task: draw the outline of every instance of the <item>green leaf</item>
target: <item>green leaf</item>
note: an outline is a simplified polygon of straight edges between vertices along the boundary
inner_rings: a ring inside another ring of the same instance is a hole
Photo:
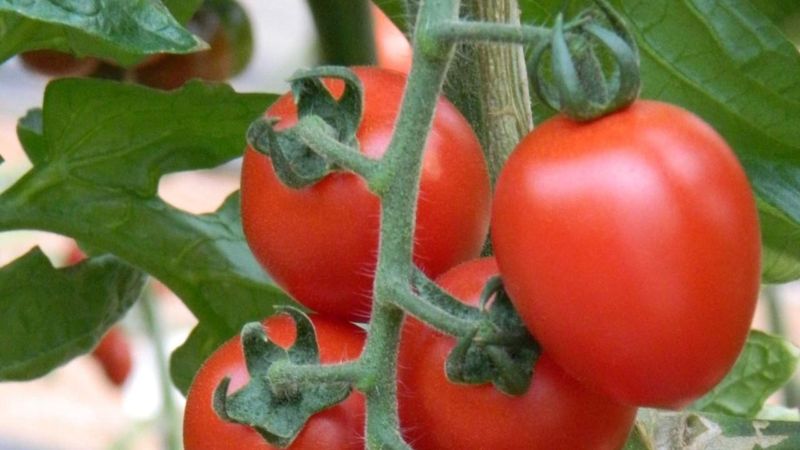
[[[771,282],[784,281],[800,277],[800,139],[800,70],[800,54],[773,23],[747,0],[712,2],[701,0],[612,0],[613,5],[626,17],[638,42],[642,59],[643,97],[654,98],[683,106],[709,122],[732,146],[746,170],[758,198],[762,224],[762,238],[765,248],[764,279]],[[561,0],[523,0],[524,16],[539,23],[546,20],[564,4]],[[585,7],[589,2],[571,2]]]
[[[222,343],[214,334],[206,330],[206,328],[201,324],[193,329],[186,341],[173,352],[170,358],[169,368],[172,381],[179,391],[187,395],[195,374],[206,360]]]
[[[202,3],[210,0],[162,0],[162,3],[165,5],[172,15],[179,23],[184,24],[190,19],[199,8]],[[214,3],[236,3],[235,0],[218,0]]]
[[[626,450],[662,449],[745,450],[761,449],[778,450],[792,450],[800,448],[800,422],[755,420],[728,416],[687,412],[672,412],[642,408],[638,413],[636,427],[625,447]]]
[[[91,350],[110,327],[120,319],[141,294],[147,277],[140,271],[112,256],[107,255],[89,259],[80,264],[62,269],[55,269],[41,251],[35,249],[0,270],[0,327],[3,331],[3,343],[0,347],[0,380],[29,380],[45,374],[75,357]]]
[[[791,16],[800,13],[800,3],[796,0],[749,0],[753,5],[771,20],[779,26],[783,25],[784,21]]]
[[[711,413],[716,413],[753,419],[762,409],[767,398],[779,389],[794,375],[800,355],[800,349],[780,337],[753,330],[750,334],[742,353],[729,374],[711,391],[692,405],[690,409]]]
[[[23,143],[36,165],[0,196],[0,230],[39,229],[69,236],[96,249],[112,253],[151,274],[172,289],[198,318],[211,342],[218,344],[238,333],[244,323],[261,319],[273,311],[273,304],[290,302],[287,296],[272,284],[247,247],[240,224],[238,195],[232,195],[216,213],[195,215],[170,206],[157,196],[158,178],[169,172],[215,167],[243,154],[246,130],[252,119],[259,117],[275,97],[270,95],[238,94],[225,85],[207,85],[197,82],[169,93],[126,84],[94,80],[63,79],[48,85],[40,128],[32,112],[19,124]]]
[[[166,52],[175,53],[187,53],[204,49],[206,45],[182,26],[162,3],[151,0],[0,0],[0,64],[18,52],[46,48],[72,53],[79,56],[95,56],[129,65],[139,61],[143,55]],[[175,9],[183,16],[191,13],[196,0],[191,0]],[[178,1],[169,2],[178,7]]]

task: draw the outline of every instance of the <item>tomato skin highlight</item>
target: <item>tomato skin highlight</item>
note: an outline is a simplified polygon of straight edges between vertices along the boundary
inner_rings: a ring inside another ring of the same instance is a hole
[[[660,102],[640,100],[626,109],[584,125],[559,116],[540,125],[518,144],[500,175],[494,199],[492,223],[494,250],[507,290],[524,321],[552,358],[572,376],[626,404],[679,408],[708,392],[730,370],[742,348],[753,317],[760,281],[760,233],[755,202],[745,174],[730,148],[710,126],[688,111]]]
[[[240,339],[238,335],[224,344],[212,354],[196,375],[187,398],[183,429],[185,450],[220,450],[249,449],[256,450],[279,449],[266,442],[258,432],[248,426],[226,422],[219,418],[213,408],[213,392],[225,376],[232,378],[228,393],[232,393],[246,384],[249,378],[245,365]],[[363,450],[364,400],[361,394],[354,391],[346,400],[339,404],[314,415],[288,448],[294,450],[315,450],[319,449],[352,450]],[[362,330],[350,324],[312,316],[311,318],[316,330],[322,363],[335,363],[358,358],[364,344],[364,334]],[[296,335],[294,323],[288,316],[274,316],[264,320],[264,327],[269,338],[282,347],[287,347],[293,343]]]
[[[373,3],[370,3],[370,9],[373,21],[375,40],[377,66],[405,73],[410,72],[412,57],[412,48],[407,38],[403,33],[380,8]]]
[[[251,250],[275,282],[301,303],[321,314],[352,321],[364,321],[369,315],[377,253],[380,213],[379,198],[369,191],[363,178],[348,172],[334,172],[312,186],[297,190],[284,186],[276,176],[268,157],[248,147],[244,156],[241,185],[243,229]],[[413,260],[430,276],[434,276],[461,262],[477,256],[482,248],[489,222],[490,194],[488,173],[477,138],[466,121],[449,102],[440,98],[423,158]],[[376,68],[361,67],[353,69],[364,85],[365,109],[357,134],[362,154],[378,159],[386,150],[393,130],[406,80],[403,74]],[[275,102],[266,113],[281,120],[275,128],[284,129],[297,122],[296,110],[290,96],[286,95]],[[334,94],[341,95],[341,83],[331,83]]]
[[[400,353],[399,392],[401,423],[406,438],[415,450],[474,449],[485,450],[531,450],[618,449],[622,447],[633,424],[636,408],[619,404],[588,389],[569,376],[544,353],[535,364],[532,386],[526,393],[516,397],[503,394],[490,385],[471,386],[454,384],[447,380],[444,371],[446,357],[456,344],[454,339],[430,329],[415,319],[409,317],[404,324]],[[467,304],[477,305],[485,282],[499,273],[494,258],[485,258],[464,263],[448,271],[436,280],[449,293]]]

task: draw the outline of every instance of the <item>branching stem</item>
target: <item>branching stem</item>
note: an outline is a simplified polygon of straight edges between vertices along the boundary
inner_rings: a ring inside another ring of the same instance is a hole
[[[380,166],[379,161],[371,159],[365,156],[356,149],[342,143],[323,131],[327,125],[320,117],[313,115],[303,117],[293,129],[305,144],[315,152],[330,159],[336,164],[361,176],[368,181],[372,179]]]

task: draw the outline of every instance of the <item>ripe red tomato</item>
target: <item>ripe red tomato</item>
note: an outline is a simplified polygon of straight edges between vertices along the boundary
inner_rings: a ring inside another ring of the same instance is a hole
[[[363,179],[349,171],[332,173],[314,185],[298,190],[285,187],[275,175],[269,158],[251,149],[245,151],[241,184],[242,218],[245,235],[254,255],[277,283],[302,304],[320,313],[349,320],[364,320],[369,314],[379,231],[379,198],[369,191]],[[488,175],[478,140],[466,121],[448,101],[440,99],[424,155],[415,237],[414,260],[429,276],[435,276],[452,266],[479,255],[487,231],[490,196]],[[407,78],[399,73],[375,68],[355,68],[355,72],[364,85],[365,109],[357,135],[362,153],[372,158],[380,158],[389,143]],[[291,96],[287,94],[274,103],[266,113],[279,119],[278,128],[290,127],[298,120]],[[342,92],[342,83],[331,84],[337,96]]]
[[[757,211],[746,176],[732,151],[718,134],[698,117],[676,106],[652,101],[639,101],[624,110],[583,125],[559,116],[541,125],[521,141],[503,169],[496,188],[492,222],[494,251],[508,292],[528,327],[557,363],[576,378],[623,402],[640,406],[681,407],[707,392],[728,372],[743,347],[753,315],[760,279],[760,241]]]
[[[196,375],[187,398],[183,428],[184,446],[186,450],[261,449],[278,449],[265,441],[258,432],[248,426],[226,422],[218,417],[212,405],[214,391],[225,376],[230,377],[229,394],[244,386],[249,379],[245,364],[239,337],[235,337],[216,350]],[[326,449],[349,450],[363,449],[364,399],[360,393],[354,392],[343,402],[312,416],[296,439],[288,448],[295,450],[313,450]],[[319,317],[312,317],[320,347],[320,358],[323,363],[335,363],[358,358],[364,344],[364,334],[362,330],[350,324],[334,321]],[[294,342],[296,333],[294,323],[287,315],[269,317],[263,323],[269,339],[286,348]]]
[[[214,2],[206,1],[189,21],[187,28],[205,40],[210,48],[204,51],[187,54],[166,54],[156,55],[145,60],[131,71],[133,80],[147,86],[168,90],[179,88],[190,79],[197,78],[209,81],[223,81],[242,71],[250,59],[252,52],[252,32],[246,13],[236,1]]]
[[[410,71],[412,59],[412,49],[410,43],[406,37],[383,12],[381,9],[374,4],[370,3],[375,39],[375,47],[378,66],[384,68],[406,73]]]
[[[124,330],[119,326],[114,326],[106,334],[92,353],[93,358],[99,363],[107,377],[114,385],[119,386],[123,385],[127,379],[131,371],[132,365],[132,361],[130,344]]]
[[[444,365],[447,356],[455,345],[455,340],[430,329],[411,317],[405,323],[401,342],[399,395],[401,422],[408,440],[416,450],[473,449],[510,450],[527,449],[531,450],[618,449],[622,447],[633,424],[636,408],[620,405],[586,388],[570,377],[544,353],[536,362],[531,388],[522,396],[509,396],[488,385],[473,386],[453,384],[446,379]],[[453,268],[437,279],[438,283],[453,296],[468,304],[477,305],[485,282],[499,272],[494,259],[487,258],[468,262]]]
[[[92,58],[78,58],[67,53],[51,50],[36,50],[25,52],[20,54],[20,58],[23,65],[29,69],[50,76],[84,76],[89,74],[95,70],[99,64],[99,60]]]

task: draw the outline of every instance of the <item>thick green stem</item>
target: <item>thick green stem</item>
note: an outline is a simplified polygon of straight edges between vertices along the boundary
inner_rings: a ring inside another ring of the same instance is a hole
[[[375,63],[375,48],[372,22],[369,9],[369,2],[365,0],[310,0],[308,1],[319,35],[323,61],[328,64],[347,65],[371,65]]]
[[[382,162],[381,172],[373,184],[381,196],[381,227],[379,243],[379,255],[374,288],[374,302],[366,347],[362,359],[370,374],[358,387],[364,391],[367,402],[366,440],[368,449],[391,448],[408,448],[399,435],[399,421],[397,409],[397,356],[403,311],[392,303],[396,280],[403,280],[410,285],[414,268],[412,260],[413,234],[423,149],[432,123],[435,108],[453,46],[449,44],[436,42],[430,35],[430,28],[441,21],[456,19],[459,3],[455,0],[442,0],[422,3],[414,40],[414,60],[393,136]],[[387,442],[387,432],[392,436],[391,442]]]
[[[483,42],[490,41],[495,42],[524,44],[538,42],[549,37],[550,28],[525,25],[516,25],[484,22],[450,21],[439,25],[431,31],[433,36],[438,40],[447,42],[466,41],[479,41]]]
[[[167,363],[168,357],[163,346],[164,339],[161,323],[154,308],[152,295],[147,291],[139,303],[147,335],[154,350],[162,400],[161,420],[159,422],[163,429],[166,449],[171,450],[182,450],[182,438],[180,430],[180,416],[172,394],[172,384]]]
[[[502,45],[478,42],[470,45],[479,82],[477,93],[484,123],[481,139],[484,149],[491,179],[494,184],[508,157],[518,142],[534,127],[526,63],[522,45]],[[519,10],[516,0],[469,0],[469,6],[476,20],[489,22],[496,26],[526,29],[527,43],[534,44],[549,39],[550,30],[520,25]]]

